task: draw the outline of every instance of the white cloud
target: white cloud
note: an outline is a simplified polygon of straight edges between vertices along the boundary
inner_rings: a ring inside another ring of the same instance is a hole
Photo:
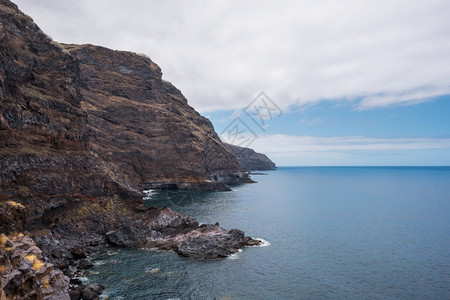
[[[387,95],[370,96],[363,99],[358,105],[358,110],[364,110],[381,107],[386,107],[396,105],[409,105],[423,102],[427,101],[431,101],[433,98],[441,95],[450,94],[450,86],[448,87],[441,87],[425,88],[396,94],[394,93]]]
[[[318,1],[188,1],[50,0],[16,0],[20,8],[34,18],[38,25],[56,40],[66,42],[99,44],[113,48],[145,53],[162,67],[165,79],[170,80],[185,94],[191,105],[198,110],[233,109],[243,107],[261,91],[265,91],[284,109],[289,106],[315,103],[324,99],[354,101],[357,109],[368,109],[393,105],[407,105],[429,100],[433,97],[450,93],[450,26],[448,25],[450,2],[445,0],[408,0],[374,1],[370,0]]]
[[[357,165],[363,162],[367,165],[372,162],[378,165],[393,165],[412,164],[416,163],[421,164],[433,164],[433,158],[429,157],[432,151],[446,151],[448,159],[447,163],[450,163],[450,138],[435,138],[429,137],[415,138],[374,138],[359,136],[325,137],[301,136],[294,136],[279,134],[274,135],[265,135],[261,136],[250,146],[259,152],[265,153],[276,162],[282,165],[286,162],[289,164],[310,165]],[[441,166],[445,159],[441,156],[439,163]],[[412,159],[408,152],[417,157]]]

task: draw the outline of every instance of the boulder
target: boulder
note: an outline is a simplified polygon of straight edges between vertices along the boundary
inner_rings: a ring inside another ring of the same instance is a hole
[[[139,230],[131,228],[131,226],[125,225],[120,229],[115,231],[111,231],[106,234],[106,238],[109,243],[115,246],[125,247],[130,248],[135,248],[139,247],[143,245],[145,240],[144,238],[144,234]]]
[[[92,262],[86,259],[83,259],[79,262],[78,267],[80,269],[89,269],[93,267],[95,265]]]
[[[81,295],[81,299],[86,300],[94,300],[99,298],[104,289],[104,287],[99,285],[87,285],[82,291]]]
[[[79,259],[86,258],[86,254],[84,252],[83,248],[80,246],[76,246],[72,248],[71,251],[72,254],[75,259]]]

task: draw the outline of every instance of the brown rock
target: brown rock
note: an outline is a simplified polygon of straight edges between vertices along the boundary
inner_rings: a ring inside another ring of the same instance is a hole
[[[0,99],[0,162],[2,173],[0,180],[0,202],[11,200],[23,204],[27,210],[28,225],[33,227],[49,226],[60,221],[64,212],[73,210],[79,204],[80,196],[92,197],[121,195],[125,199],[139,197],[137,193],[115,181],[102,161],[90,151],[86,113],[81,106],[79,66],[78,61],[41,31],[31,18],[20,12],[14,4],[7,0],[2,0],[0,4]],[[22,222],[14,222],[15,226],[22,227],[27,225]],[[7,231],[22,229],[6,228],[2,222],[1,226]]]
[[[93,267],[94,265],[93,263],[86,259],[83,259],[79,262],[78,267],[80,269],[89,269]]]
[[[70,250],[72,254],[75,259],[79,259],[86,258],[86,254],[84,252],[83,248],[80,246],[75,246]]]
[[[2,287],[2,279],[0,276],[0,300],[6,300],[6,296],[4,291]]]
[[[81,299],[81,292],[75,289],[74,290],[70,290],[69,292],[70,300],[77,300]]]
[[[61,259],[63,255],[62,255],[61,251],[56,250],[52,252],[52,255],[54,258]]]
[[[249,179],[236,160],[223,145],[209,120],[203,117],[187,104],[187,100],[178,89],[169,82],[162,80],[161,68],[148,58],[131,52],[115,51],[102,47],[90,45],[63,45],[71,54],[79,60],[83,84],[81,88],[82,100],[82,107],[87,111],[90,142],[94,151],[113,168],[116,174],[121,174],[120,181],[134,188],[143,188],[148,183],[162,183],[175,188],[194,188],[209,180],[227,183],[249,182]]]

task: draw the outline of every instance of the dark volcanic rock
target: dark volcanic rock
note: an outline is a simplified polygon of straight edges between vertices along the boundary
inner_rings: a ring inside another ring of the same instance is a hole
[[[95,285],[87,285],[83,290],[81,294],[81,299],[86,300],[93,300],[98,299],[100,294],[101,294],[104,289],[104,287],[103,286]]]
[[[233,253],[237,252],[238,250],[247,245],[248,241],[253,240],[249,237],[245,237],[242,231],[234,229],[224,233],[215,235],[205,235],[186,239],[176,250],[177,253],[183,256],[195,258],[210,259],[221,257],[226,257]]]
[[[69,295],[71,300],[77,300],[81,299],[81,292],[78,290],[74,289],[69,291]]]
[[[145,233],[136,229],[131,228],[129,225],[125,225],[120,229],[115,231],[111,231],[106,234],[106,238],[109,243],[116,246],[123,247],[132,248],[136,248],[140,247],[144,245],[145,241],[144,235]]]
[[[79,259],[84,258],[86,257],[86,253],[85,255],[84,251],[81,246],[76,246],[72,248],[71,251],[72,254],[75,259]]]
[[[86,259],[83,259],[79,262],[78,267],[80,269],[89,269],[93,267],[94,265],[93,263]]]
[[[13,201],[7,201],[5,202],[0,202],[0,232],[4,233],[15,232],[22,232],[25,230],[27,223],[27,215],[28,211],[26,209],[23,205]]]
[[[246,237],[242,231],[235,229],[228,231],[216,225],[201,225],[193,219],[182,215],[168,208],[163,208],[155,219],[146,221],[145,224],[149,230],[146,236],[146,247],[156,247],[161,249],[172,250],[183,256],[188,257],[205,259],[209,259],[228,256],[254,241],[250,237]]]
[[[118,175],[116,179],[133,188],[144,188],[147,184],[163,182],[176,185],[178,189],[190,189],[194,188],[211,190],[224,188],[219,183],[234,183],[251,182],[233,155],[228,152],[216,133],[210,121],[203,117],[192,108],[180,91],[167,81],[162,80],[162,70],[147,57],[130,52],[112,50],[102,47],[90,45],[63,45],[79,61],[81,81],[82,107],[87,112],[90,143],[93,149],[108,165]]]
[[[237,159],[242,168],[246,171],[265,170],[276,170],[276,165],[264,154],[256,152],[252,149],[229,144],[225,144],[226,147]]]

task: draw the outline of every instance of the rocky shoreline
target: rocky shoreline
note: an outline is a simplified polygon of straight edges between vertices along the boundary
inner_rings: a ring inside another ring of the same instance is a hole
[[[184,216],[166,207],[161,209],[137,205],[134,211],[123,210],[122,215],[113,222],[108,221],[111,211],[106,210],[101,213],[88,213],[85,219],[77,225],[70,221],[62,222],[48,228],[32,232],[24,231],[24,233],[16,231],[8,235],[2,234],[0,249],[0,267],[3,291],[9,296],[14,296],[23,299],[79,299],[97,299],[105,287],[102,286],[85,285],[77,278],[87,276],[93,265],[87,258],[110,245],[135,249],[150,248],[173,251],[182,257],[198,259],[213,259],[225,257],[237,252],[243,247],[260,245],[262,242],[246,236],[238,229],[226,230],[217,223],[213,225],[199,224],[195,219]],[[9,203],[0,216],[1,221],[6,219],[20,221],[11,225],[20,231],[26,223],[22,222],[25,208],[19,204]],[[92,229],[100,223],[107,225],[96,229]]]

